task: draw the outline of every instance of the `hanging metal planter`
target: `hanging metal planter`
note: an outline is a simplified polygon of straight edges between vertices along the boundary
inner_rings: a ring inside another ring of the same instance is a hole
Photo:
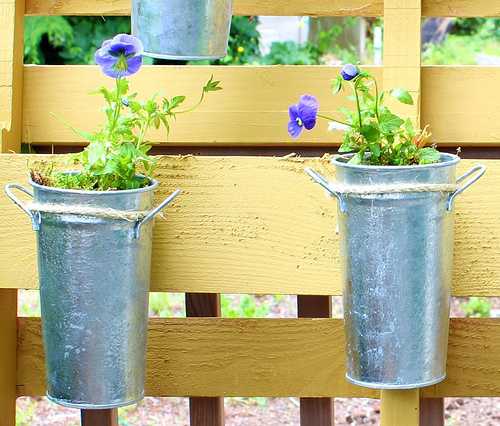
[[[34,193],[17,184],[8,184],[5,189],[11,200],[28,214],[37,233],[39,274],[43,337],[46,360],[48,398],[61,405],[82,409],[107,409],[136,403],[144,397],[145,357],[147,332],[153,222],[154,217],[178,195],[178,190],[156,208],[152,209],[154,192],[159,184],[154,180],[147,188],[135,190],[98,192],[65,190],[43,186],[30,181]],[[12,190],[20,190],[34,199],[27,205],[15,197]]]
[[[347,379],[354,384],[377,389],[401,389],[425,387],[442,381],[445,377],[448,339],[454,234],[454,219],[453,208],[455,198],[479,179],[485,172],[484,166],[478,165],[456,180],[456,167],[460,160],[456,155],[442,154],[440,163],[421,166],[368,166],[348,164],[349,156],[339,156],[332,160],[336,173],[336,183],[329,182],[311,169],[306,172],[338,200],[339,214],[340,252],[343,263],[344,306],[347,359]]]
[[[232,0],[132,0],[132,33],[141,40],[144,46],[144,55],[156,58],[176,60],[198,60],[217,59],[226,56],[232,13]]]

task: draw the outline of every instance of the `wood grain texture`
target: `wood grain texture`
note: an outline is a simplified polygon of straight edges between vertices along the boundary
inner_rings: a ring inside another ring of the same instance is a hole
[[[0,126],[0,152],[19,151],[21,146],[22,132],[23,67],[24,51],[23,39],[24,35],[24,0],[2,0],[0,4]]]
[[[150,319],[146,392],[147,396],[246,396],[283,397],[287,396],[306,397],[378,397],[377,391],[350,385],[345,379],[345,363],[343,319],[254,319],[186,318],[180,319]],[[444,396],[473,397],[500,396],[500,319],[453,319],[451,323],[448,365],[448,379],[441,384],[423,390],[424,397],[440,397]],[[43,355],[39,318],[21,318],[19,322],[18,359],[18,395],[42,396],[45,392]]]
[[[420,129],[421,81],[421,42],[422,0],[384,0],[384,21],[383,84],[384,88],[399,87],[407,89],[412,95],[414,104],[409,106],[392,99],[387,102],[393,112],[401,116],[410,118],[416,127]],[[381,392],[381,426],[398,426],[404,424],[408,426],[418,426],[419,420],[419,409],[420,389],[406,390],[405,391],[385,390]]]
[[[325,113],[333,113],[339,106],[349,106],[349,101],[340,96],[335,97],[330,94],[330,81],[340,70],[336,67],[320,67],[316,68],[295,66],[285,67],[198,67],[146,66],[135,76],[131,78],[131,90],[139,92],[144,99],[155,93],[171,96],[182,94],[187,96],[186,104],[193,104],[198,100],[201,88],[211,75],[222,81],[223,91],[209,94],[203,105],[193,113],[178,116],[168,139],[164,131],[151,132],[151,140],[156,143],[163,142],[173,145],[243,146],[296,144],[287,134],[288,106],[297,102],[303,93],[313,93],[317,95]],[[101,85],[109,85],[113,83],[93,66],[26,66],[25,79],[26,100],[24,122],[26,143],[41,144],[60,144],[75,143],[83,145],[84,141],[50,115],[54,112],[77,128],[93,130],[103,122],[102,101],[100,96],[88,95]],[[306,132],[299,143],[312,145],[338,144],[341,140],[341,132],[327,132],[327,123],[323,122],[314,132]],[[380,75],[379,69],[375,69],[375,75]]]
[[[252,16],[257,15],[294,16],[298,15],[321,16],[376,16],[381,14],[383,0],[337,0],[333,2],[329,0],[317,0],[313,1],[303,0],[235,0],[233,6],[234,15]],[[131,0],[26,0],[27,14],[34,15],[130,15]]]
[[[420,401],[420,426],[445,426],[444,407],[444,398],[422,398]]]
[[[189,400],[190,422],[190,426],[224,426],[224,398],[218,397],[194,397]],[[220,295],[216,294],[185,294],[186,317],[220,317],[221,313]]]
[[[197,146],[337,146],[341,140],[341,132],[328,132],[326,122],[321,122],[312,132],[305,132],[299,141],[292,141],[287,134],[288,106],[298,101],[301,94],[308,93],[317,95],[323,112],[338,117],[337,109],[341,106],[353,106],[344,96],[331,96],[329,81],[338,73],[338,68],[317,66],[311,67],[292,66],[264,67],[169,67],[145,67],[131,82],[132,88],[147,96],[159,91],[165,95],[186,94],[190,102],[198,98],[199,90],[211,74],[222,81],[224,91],[211,94],[201,108],[194,113],[178,117],[168,140],[164,132],[152,132],[151,139],[154,143],[166,142],[170,145]],[[434,141],[442,146],[498,146],[500,142],[500,112],[495,97],[488,94],[500,92],[500,67],[469,67],[422,67],[422,123],[431,125]],[[88,94],[100,86],[111,83],[93,66],[25,66],[24,142],[43,145],[62,144],[84,144],[83,140],[56,120],[50,113],[63,117],[77,128],[92,130],[102,123],[102,99],[98,96]],[[386,89],[405,85],[416,93],[418,83],[415,74],[410,82],[404,75],[396,65],[385,70]],[[368,68],[381,82],[382,68]],[[401,105],[403,115],[411,113],[411,107]],[[405,40],[411,38],[418,45],[417,37],[400,35]],[[394,49],[404,49],[406,45],[396,43]],[[395,11],[393,19],[401,19]]]
[[[381,390],[381,426],[419,426],[419,389],[415,390]]]
[[[420,126],[421,73],[421,0],[384,0],[384,21],[383,84],[384,88],[405,88],[412,94],[414,102],[412,106],[404,105],[394,99],[386,100],[392,110],[399,115],[411,118],[416,126]]]
[[[430,124],[433,136],[432,140],[443,146],[487,146],[500,146],[500,111],[498,107],[498,99],[491,93],[500,93],[500,68],[492,67],[472,67],[462,66],[442,68],[436,66],[422,68],[421,116],[422,124]]]
[[[166,211],[167,219],[156,221],[152,270],[152,291],[207,293],[337,295],[341,293],[340,259],[336,231],[336,202],[310,181],[303,168],[310,165],[326,176],[333,176],[327,160],[313,159],[288,159],[253,157],[159,157],[156,175],[162,184],[157,194],[158,202],[175,188],[182,188],[184,192]],[[489,169],[484,178],[457,199],[454,283],[454,296],[500,296],[500,224],[497,217],[500,206],[500,160],[481,160]],[[0,202],[0,287],[37,288],[35,237],[27,216],[2,194]],[[0,160],[0,189],[8,182],[26,183],[26,163],[35,157],[22,155],[1,155]],[[462,173],[478,162],[465,159],[458,169]],[[49,157],[36,156],[38,160]]]
[[[0,290],[0,426],[16,426],[16,389],[17,379],[16,375],[17,361],[17,290],[6,290]]]
[[[300,426],[333,426],[335,422],[334,413],[334,400],[331,398],[300,398]],[[328,296],[313,296],[297,296],[297,305],[298,317],[303,318],[327,318],[331,317],[332,311],[332,299]],[[321,350],[321,348],[316,349]]]
[[[381,16],[383,12],[383,0],[338,0],[334,2],[330,0],[317,0],[313,2],[309,0],[234,0],[234,15],[268,15],[283,16],[287,15],[294,16],[298,15],[321,16]],[[130,0],[26,0],[26,13],[32,15],[130,15]],[[465,17],[488,16],[500,16],[500,6],[498,0],[423,0],[423,16]]]
[[[118,426],[118,411],[115,409],[111,410],[81,410],[81,426]]]

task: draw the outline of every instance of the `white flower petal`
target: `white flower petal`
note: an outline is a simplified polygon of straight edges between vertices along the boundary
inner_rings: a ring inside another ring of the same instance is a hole
[[[333,121],[329,122],[328,130],[331,131],[345,131],[349,130],[349,126],[336,122]]]

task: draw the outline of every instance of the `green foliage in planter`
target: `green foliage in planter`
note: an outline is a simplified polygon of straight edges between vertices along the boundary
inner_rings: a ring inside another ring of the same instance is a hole
[[[74,132],[89,142],[88,146],[81,152],[72,156],[72,163],[78,167],[78,173],[69,174],[49,168],[31,170],[31,177],[37,183],[65,189],[92,190],[104,191],[113,190],[127,190],[145,187],[150,184],[155,164],[154,158],[148,155],[151,146],[146,138],[149,130],[163,127],[168,134],[173,119],[180,114],[191,112],[202,103],[207,93],[222,90],[218,82],[211,78],[202,89],[198,103],[190,108],[182,109],[186,96],[164,97],[159,100],[157,95],[144,101],[139,100],[136,93],[130,93],[127,77],[138,72],[142,64],[143,45],[137,38],[126,34],[120,34],[105,42],[95,55],[95,59],[105,75],[115,79],[115,90],[102,87],[97,91],[105,100],[104,112],[106,120],[102,127],[92,132],[78,130],[68,125]]]
[[[376,79],[368,73],[351,64],[344,66],[339,76],[331,82],[334,95],[343,92],[348,85],[352,94],[349,98],[355,105],[354,111],[342,107],[339,111],[345,117],[343,121],[329,116],[319,114],[319,104],[316,98],[310,95],[303,95],[298,104],[290,106],[289,110],[290,120],[288,124],[288,131],[291,137],[298,138],[304,129],[311,130],[315,127],[318,118],[330,120],[330,130],[339,130],[344,132],[343,143],[339,149],[340,153],[354,153],[349,162],[353,164],[386,165],[400,166],[418,164],[422,165],[440,162],[440,153],[434,147],[426,147],[427,141],[431,136],[426,127],[422,130],[415,129],[410,119],[403,119],[392,112],[386,104],[387,98],[391,97],[396,99],[403,104],[413,105],[413,99],[409,92],[404,89],[398,88],[385,92],[379,90]]]
[[[490,317],[492,305],[487,299],[476,297],[470,297],[469,301],[462,305],[462,310],[463,308],[466,317],[478,317],[485,318]]]

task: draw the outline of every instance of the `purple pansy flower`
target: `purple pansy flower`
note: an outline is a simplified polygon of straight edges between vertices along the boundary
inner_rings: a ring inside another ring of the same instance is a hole
[[[139,39],[133,36],[126,34],[119,34],[112,39],[104,41],[100,49],[96,50],[95,57],[96,63],[101,66],[103,73],[108,76],[114,78],[126,77],[134,74],[139,71],[142,64],[143,45]]]
[[[313,96],[309,95],[303,95],[300,99],[299,103],[289,107],[289,111],[290,121],[288,125],[288,131],[291,137],[298,138],[304,128],[310,130],[314,128],[316,124],[317,117],[319,106],[317,99]]]
[[[342,78],[347,81],[349,81],[353,79],[358,76],[360,71],[358,67],[352,64],[347,64],[342,68],[341,72]]]

